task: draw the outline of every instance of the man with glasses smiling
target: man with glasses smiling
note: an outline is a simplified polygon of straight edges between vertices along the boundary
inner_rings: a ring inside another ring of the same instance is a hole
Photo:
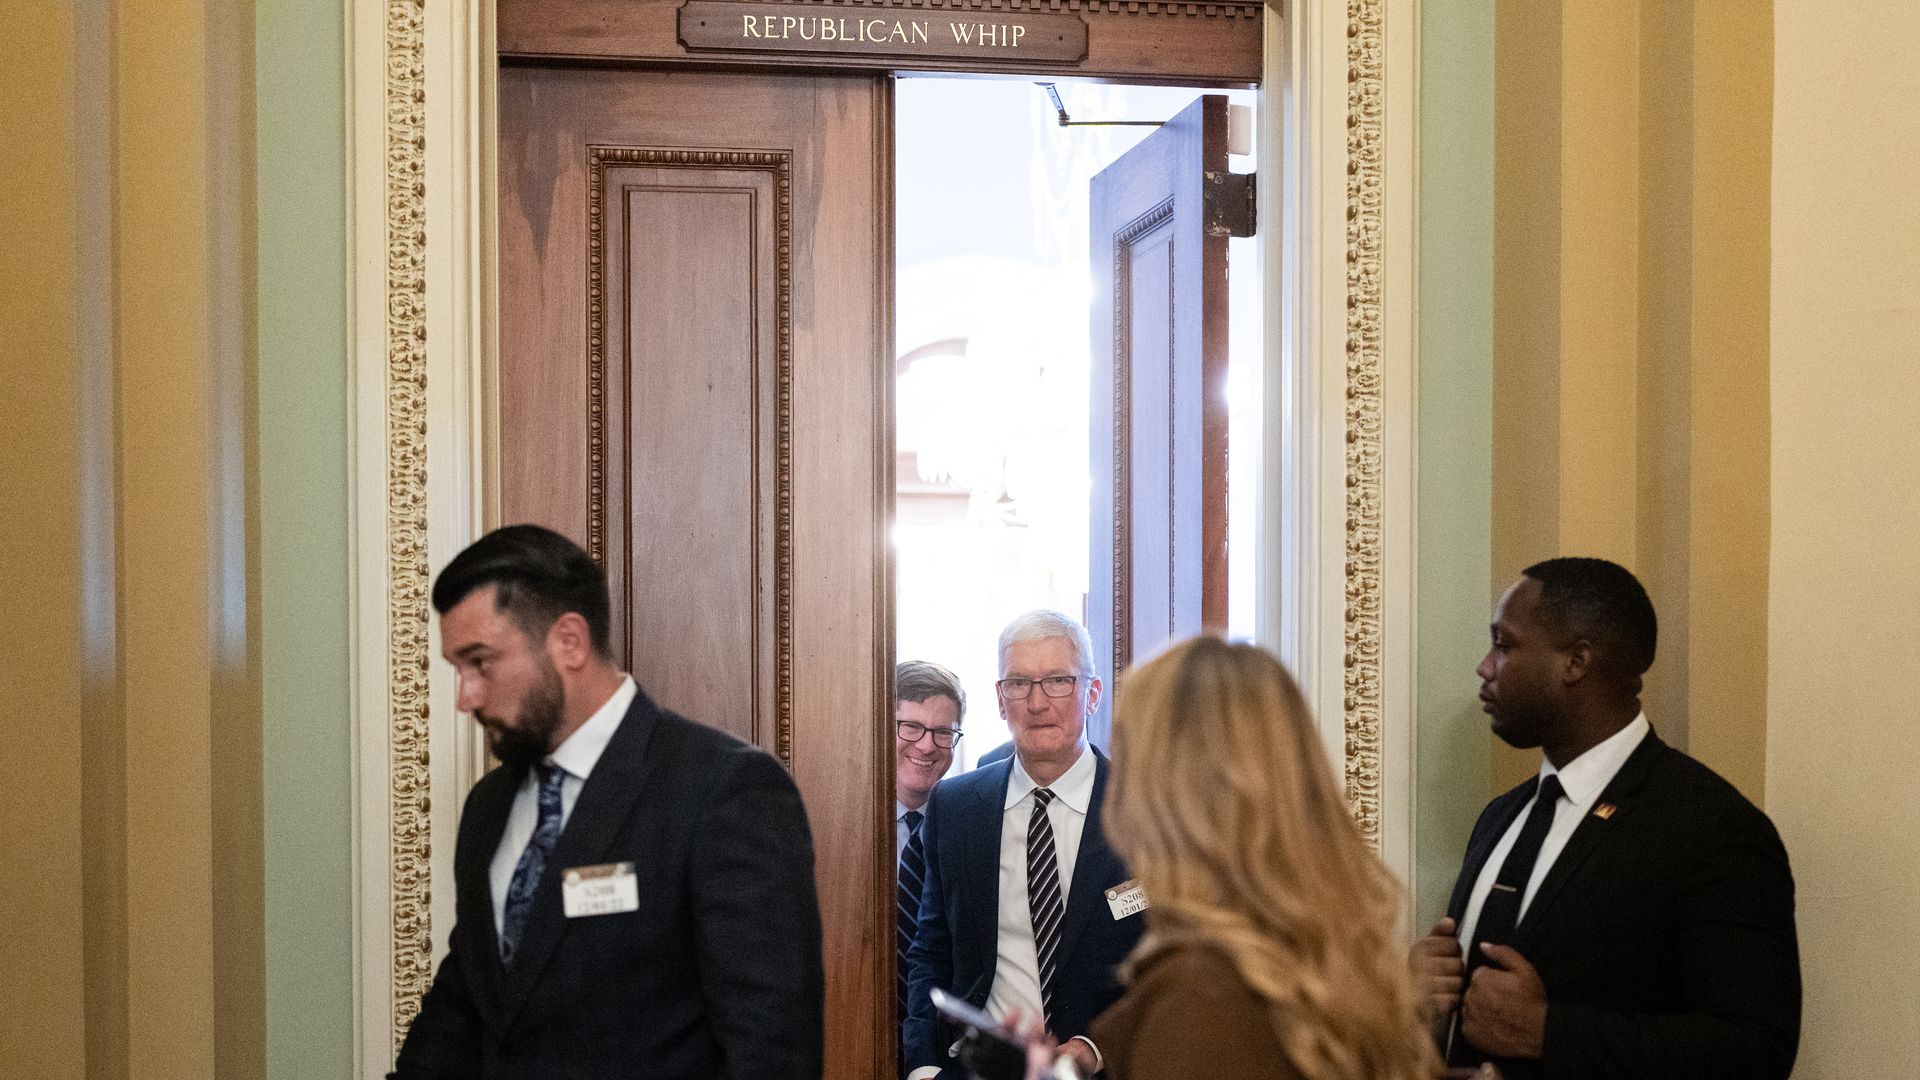
[[[905,1021],[908,957],[916,929],[918,901],[924,875],[924,851],[918,842],[924,809],[931,791],[951,766],[965,708],[965,694],[958,677],[944,666],[925,661],[903,661],[896,668],[895,816],[898,893],[896,920],[896,976],[897,1024]]]
[[[1094,1017],[1122,994],[1114,970],[1136,944],[1144,927],[1125,867],[1108,846],[1099,819],[1109,768],[1105,757],[1087,743],[1085,724],[1102,696],[1087,632],[1076,620],[1055,611],[1034,611],[1015,619],[1000,636],[996,698],[1014,739],[1014,756],[937,783],[928,799],[918,839],[908,847],[903,866],[922,854],[925,874],[917,905],[917,931],[910,950],[908,1009],[903,1031],[903,1059],[909,1080],[965,1076],[948,1052],[956,1033],[939,1022],[930,997],[938,986],[1000,1018],[1015,1010],[1039,1017],[1090,1077],[1102,1066],[1099,1050],[1085,1034]]]

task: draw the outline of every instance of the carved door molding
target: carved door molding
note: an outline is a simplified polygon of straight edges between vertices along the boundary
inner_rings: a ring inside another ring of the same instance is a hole
[[[349,6],[353,174],[354,392],[357,1072],[382,1076],[432,974],[433,946],[451,915],[451,892],[431,885],[450,878],[451,838],[459,801],[480,771],[482,749],[452,708],[451,685],[430,666],[429,573],[495,521],[492,313],[495,0],[386,0]],[[1265,40],[1259,77],[1294,111],[1263,126],[1262,193],[1268,216],[1269,295],[1281,297],[1290,322],[1275,321],[1269,340],[1285,337],[1297,367],[1269,378],[1289,381],[1293,416],[1318,418],[1269,443],[1292,516],[1264,530],[1284,580],[1266,591],[1264,624],[1299,677],[1341,763],[1357,819],[1397,870],[1412,872],[1407,759],[1411,743],[1411,432],[1414,57],[1419,13],[1414,0],[1294,0],[1285,8],[1236,2],[1188,4],[1098,0],[1011,0],[1117,19],[1148,20],[1162,34],[1176,26],[1260,22]],[[1279,280],[1283,257],[1296,267],[1292,282]],[[1297,170],[1283,190],[1279,166]],[[525,0],[498,0],[507,12]]]

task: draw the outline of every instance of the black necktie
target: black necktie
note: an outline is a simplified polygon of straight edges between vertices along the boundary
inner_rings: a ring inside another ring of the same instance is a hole
[[[1510,943],[1518,922],[1523,899],[1544,841],[1551,827],[1563,788],[1557,774],[1547,774],[1539,783],[1534,804],[1513,846],[1510,850],[1483,904],[1466,958],[1467,979],[1486,961],[1479,945],[1486,943],[1506,945]],[[1455,1037],[1451,1041],[1448,1065],[1478,1065],[1483,1058],[1462,1038]]]
[[[1034,790],[1034,804],[1028,831],[1028,878],[1030,915],[1034,937],[1045,1020],[1050,1030],[1053,1023],[1053,997],[1062,919],[1064,908],[1056,858],[1054,835],[1046,809],[1055,795],[1045,787]]]
[[[903,1020],[906,1014],[908,987],[908,955],[916,934],[920,895],[925,868],[925,853],[920,831],[923,814],[916,810],[909,810],[902,817],[909,831],[898,869],[896,925],[897,993],[899,1017]]]

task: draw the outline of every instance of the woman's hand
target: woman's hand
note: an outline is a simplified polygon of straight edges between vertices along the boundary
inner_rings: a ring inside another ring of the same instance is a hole
[[[1056,1064],[1065,1060],[1071,1070],[1072,1057],[1061,1050],[1060,1045],[1046,1029],[1041,1018],[1016,1008],[1001,1021],[1016,1043],[1026,1047],[1027,1067],[1026,1080],[1053,1080],[1057,1077]],[[1075,1069],[1070,1075],[1078,1077],[1079,1073]]]

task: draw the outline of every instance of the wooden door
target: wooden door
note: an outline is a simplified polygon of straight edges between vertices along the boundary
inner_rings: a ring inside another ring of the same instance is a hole
[[[890,91],[883,79],[505,67],[500,76],[500,469],[502,519],[546,523],[580,540],[607,569],[613,590],[615,648],[641,684],[662,703],[761,746],[788,763],[807,802],[817,853],[826,949],[827,1076],[863,1079],[892,1071],[891,590],[885,531],[890,502],[888,275],[890,271]]]
[[[1098,663],[1114,688],[1129,664],[1176,638],[1227,625],[1227,493],[1228,237],[1250,232],[1249,178],[1228,173],[1228,102],[1223,95],[1203,96],[1092,179],[1090,233],[1093,274],[1090,564],[1087,621]],[[1091,727],[1091,737],[1103,745],[1110,727],[1110,691]]]

